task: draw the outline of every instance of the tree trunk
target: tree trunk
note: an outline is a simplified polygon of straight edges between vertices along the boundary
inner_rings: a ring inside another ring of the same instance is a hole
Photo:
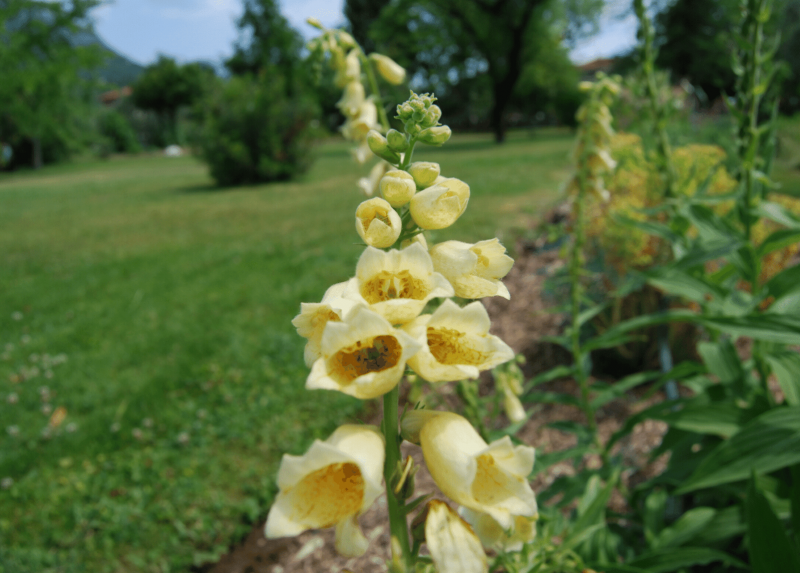
[[[504,120],[505,102],[500,99],[497,93],[495,93],[491,114],[491,125],[494,135],[495,143],[502,144],[505,140],[506,132],[506,128]]]
[[[34,137],[32,141],[33,147],[33,167],[37,170],[42,168],[43,162],[42,154],[41,137]]]

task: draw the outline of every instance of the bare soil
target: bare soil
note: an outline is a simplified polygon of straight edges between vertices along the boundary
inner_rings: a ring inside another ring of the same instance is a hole
[[[200,568],[205,573],[311,573],[351,571],[356,572],[384,572],[389,555],[389,538],[386,499],[382,496],[360,520],[364,533],[371,542],[368,552],[360,558],[346,559],[334,553],[334,530],[308,531],[294,538],[268,540],[264,538],[263,523],[258,524],[244,540],[216,563]],[[560,333],[564,325],[565,317],[550,311],[556,305],[545,292],[544,281],[563,265],[556,250],[542,250],[542,245],[520,244],[515,265],[504,281],[511,294],[510,302],[498,297],[484,300],[492,320],[492,330],[526,359],[526,375],[532,376],[559,364],[567,364],[571,358],[562,348],[541,339]],[[576,407],[557,404],[528,404],[530,419],[517,435],[522,441],[535,447],[540,454],[571,448],[575,443],[574,436],[549,427],[550,423],[562,420],[585,421],[582,412]],[[636,483],[663,471],[667,460],[662,457],[651,462],[649,453],[660,444],[667,425],[656,421],[645,421],[637,426],[629,436],[618,444],[617,450],[622,452],[626,467],[635,468],[622,477],[629,483]],[[660,392],[643,401],[640,393],[634,392],[608,404],[597,413],[600,434],[605,441],[633,414],[664,398]],[[577,469],[572,462],[565,461],[554,465],[538,476],[532,484],[534,491],[543,491],[560,475],[573,475]],[[407,443],[403,446],[404,454],[412,455],[421,467],[417,479],[417,493],[438,492],[425,468],[419,448]],[[577,385],[572,379],[560,379],[542,386],[542,390],[577,393]],[[624,499],[616,497],[610,504],[617,511],[625,511]],[[487,376],[480,381],[482,393],[491,389],[491,383]],[[586,458],[581,463],[597,467],[601,460]],[[364,422],[378,423],[379,411]]]

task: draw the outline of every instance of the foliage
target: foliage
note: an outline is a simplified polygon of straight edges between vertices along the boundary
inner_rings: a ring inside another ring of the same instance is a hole
[[[202,99],[203,95],[213,81],[214,72],[202,64],[196,63],[181,65],[177,64],[174,59],[161,55],[157,62],[147,67],[133,86],[132,101],[140,109],[153,111],[162,118],[166,125],[164,140],[157,143],[161,146],[178,142],[177,125],[177,115],[180,108],[191,106]]]
[[[196,144],[214,179],[221,185],[230,185],[289,179],[305,171],[310,163],[310,124],[315,115],[314,102],[295,97],[291,99],[286,96],[281,83],[270,79],[252,79],[248,77],[234,77],[215,89],[204,103],[204,125]]]
[[[569,21],[577,19],[581,24],[573,27],[573,33],[585,27],[599,11],[599,3],[593,1],[564,3],[552,3],[545,0],[531,0],[523,2],[456,2],[448,0],[430,0],[423,2],[401,0],[390,4],[384,9],[371,32],[371,37],[381,51],[392,57],[409,70],[409,74],[421,87],[432,90],[443,99],[470,102],[465,110],[455,108],[453,112],[488,120],[498,142],[503,140],[508,120],[507,115],[513,108],[515,93],[519,95],[517,102],[525,102],[531,93],[518,94],[517,88],[528,66],[541,68],[544,62],[548,62],[547,73],[559,78],[564,77],[563,50],[559,42]],[[543,75],[535,70],[528,72],[527,83],[528,88],[540,87],[536,77],[550,89],[554,85],[565,85],[568,81],[543,81]],[[546,88],[539,95],[540,100],[548,92]]]
[[[98,122],[98,127],[100,135],[104,138],[102,145],[106,151],[116,153],[135,153],[141,150],[141,147],[131,124],[123,114],[116,110],[109,110],[101,113]]]
[[[44,163],[67,156],[85,142],[86,125],[82,124],[89,97],[86,72],[99,64],[99,52],[93,46],[75,47],[72,40],[76,33],[89,28],[88,11],[97,4],[97,0],[78,0],[68,3],[58,3],[33,0],[9,0],[0,4],[0,67],[3,71],[3,80],[0,84],[0,126],[3,130],[0,138],[10,142],[15,151],[15,161],[29,161],[36,169]]]

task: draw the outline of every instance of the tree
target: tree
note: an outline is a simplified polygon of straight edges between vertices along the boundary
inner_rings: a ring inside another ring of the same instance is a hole
[[[350,30],[354,38],[364,50],[367,54],[375,51],[376,47],[375,43],[370,35],[370,27],[374,21],[378,19],[382,10],[390,4],[391,0],[346,0],[344,7],[344,14],[350,25]]]
[[[201,63],[194,63],[179,65],[171,58],[161,55],[156,63],[148,66],[133,86],[133,103],[140,108],[154,111],[166,122],[167,130],[166,143],[174,143],[178,140],[177,131],[177,112],[182,107],[192,105],[201,98],[213,73],[207,66]]]
[[[300,88],[297,83],[305,83],[307,76],[302,69],[302,58],[303,40],[299,33],[290,26],[287,20],[283,17],[275,0],[244,0],[244,12],[237,24],[240,31],[240,36],[235,45],[234,55],[224,63],[233,75],[260,75],[273,78],[281,77],[286,91],[290,95]]]
[[[92,46],[76,47],[73,41],[76,35],[91,28],[88,12],[99,0],[75,0],[57,3],[35,0],[0,0],[0,67],[2,74],[0,85],[0,125],[3,129],[0,140],[10,140],[17,151],[30,146],[32,166],[38,169],[43,165],[48,150],[55,145],[65,154],[81,135],[78,127],[88,94],[88,72],[100,63],[100,53]]]
[[[483,75],[488,80],[490,95],[489,120],[497,142],[505,141],[506,113],[524,69],[539,56],[539,49],[554,44],[538,42],[542,34],[551,36],[578,35],[592,23],[602,0],[571,0],[565,3],[551,0],[398,0],[383,9],[372,36],[379,48],[408,68],[412,77],[422,79],[426,76],[430,85],[454,86],[465,81],[469,84],[481,83]]]

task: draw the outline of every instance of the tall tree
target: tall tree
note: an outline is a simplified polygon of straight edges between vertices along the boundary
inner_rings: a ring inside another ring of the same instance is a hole
[[[151,110],[160,116],[167,126],[167,136],[164,143],[174,143],[178,141],[177,128],[177,113],[180,108],[191,105],[200,99],[214,73],[205,64],[195,63],[179,65],[172,58],[160,56],[157,62],[147,67],[133,86],[133,102],[139,108]]]
[[[98,4],[100,0],[73,0],[69,2],[49,2],[41,0],[0,0],[0,69],[2,73],[0,84],[0,113],[5,133],[0,134],[0,140],[17,138],[29,141],[32,152],[31,162],[36,169],[44,163],[43,142],[46,138],[56,139],[69,147],[71,138],[81,137],[74,127],[81,110],[87,81],[87,72],[100,63],[100,53],[95,47],[76,47],[74,39],[80,33],[90,29],[89,10]],[[25,147],[23,140],[13,147],[20,149]]]
[[[381,12],[386,6],[390,4],[391,0],[346,0],[344,7],[344,14],[350,25],[350,31],[355,39],[367,53],[375,51],[376,47],[375,43],[369,33],[371,24],[379,17]]]
[[[274,79],[280,77],[284,82],[284,88],[288,94],[292,94],[305,79],[301,64],[301,54],[303,47],[303,40],[300,34],[292,28],[280,12],[277,0],[244,0],[244,12],[237,23],[240,33],[233,56],[224,63],[233,75],[266,75]]]
[[[595,20],[603,0],[571,0],[565,3],[554,0],[395,0],[384,8],[373,32],[373,38],[380,48],[409,68],[411,76],[424,80],[430,85],[480,82],[483,75],[488,79],[490,93],[489,120],[497,142],[504,142],[506,131],[506,113],[524,69],[539,56],[539,49],[553,44],[537,41],[541,34],[578,35]],[[573,26],[566,25],[574,19]]]

